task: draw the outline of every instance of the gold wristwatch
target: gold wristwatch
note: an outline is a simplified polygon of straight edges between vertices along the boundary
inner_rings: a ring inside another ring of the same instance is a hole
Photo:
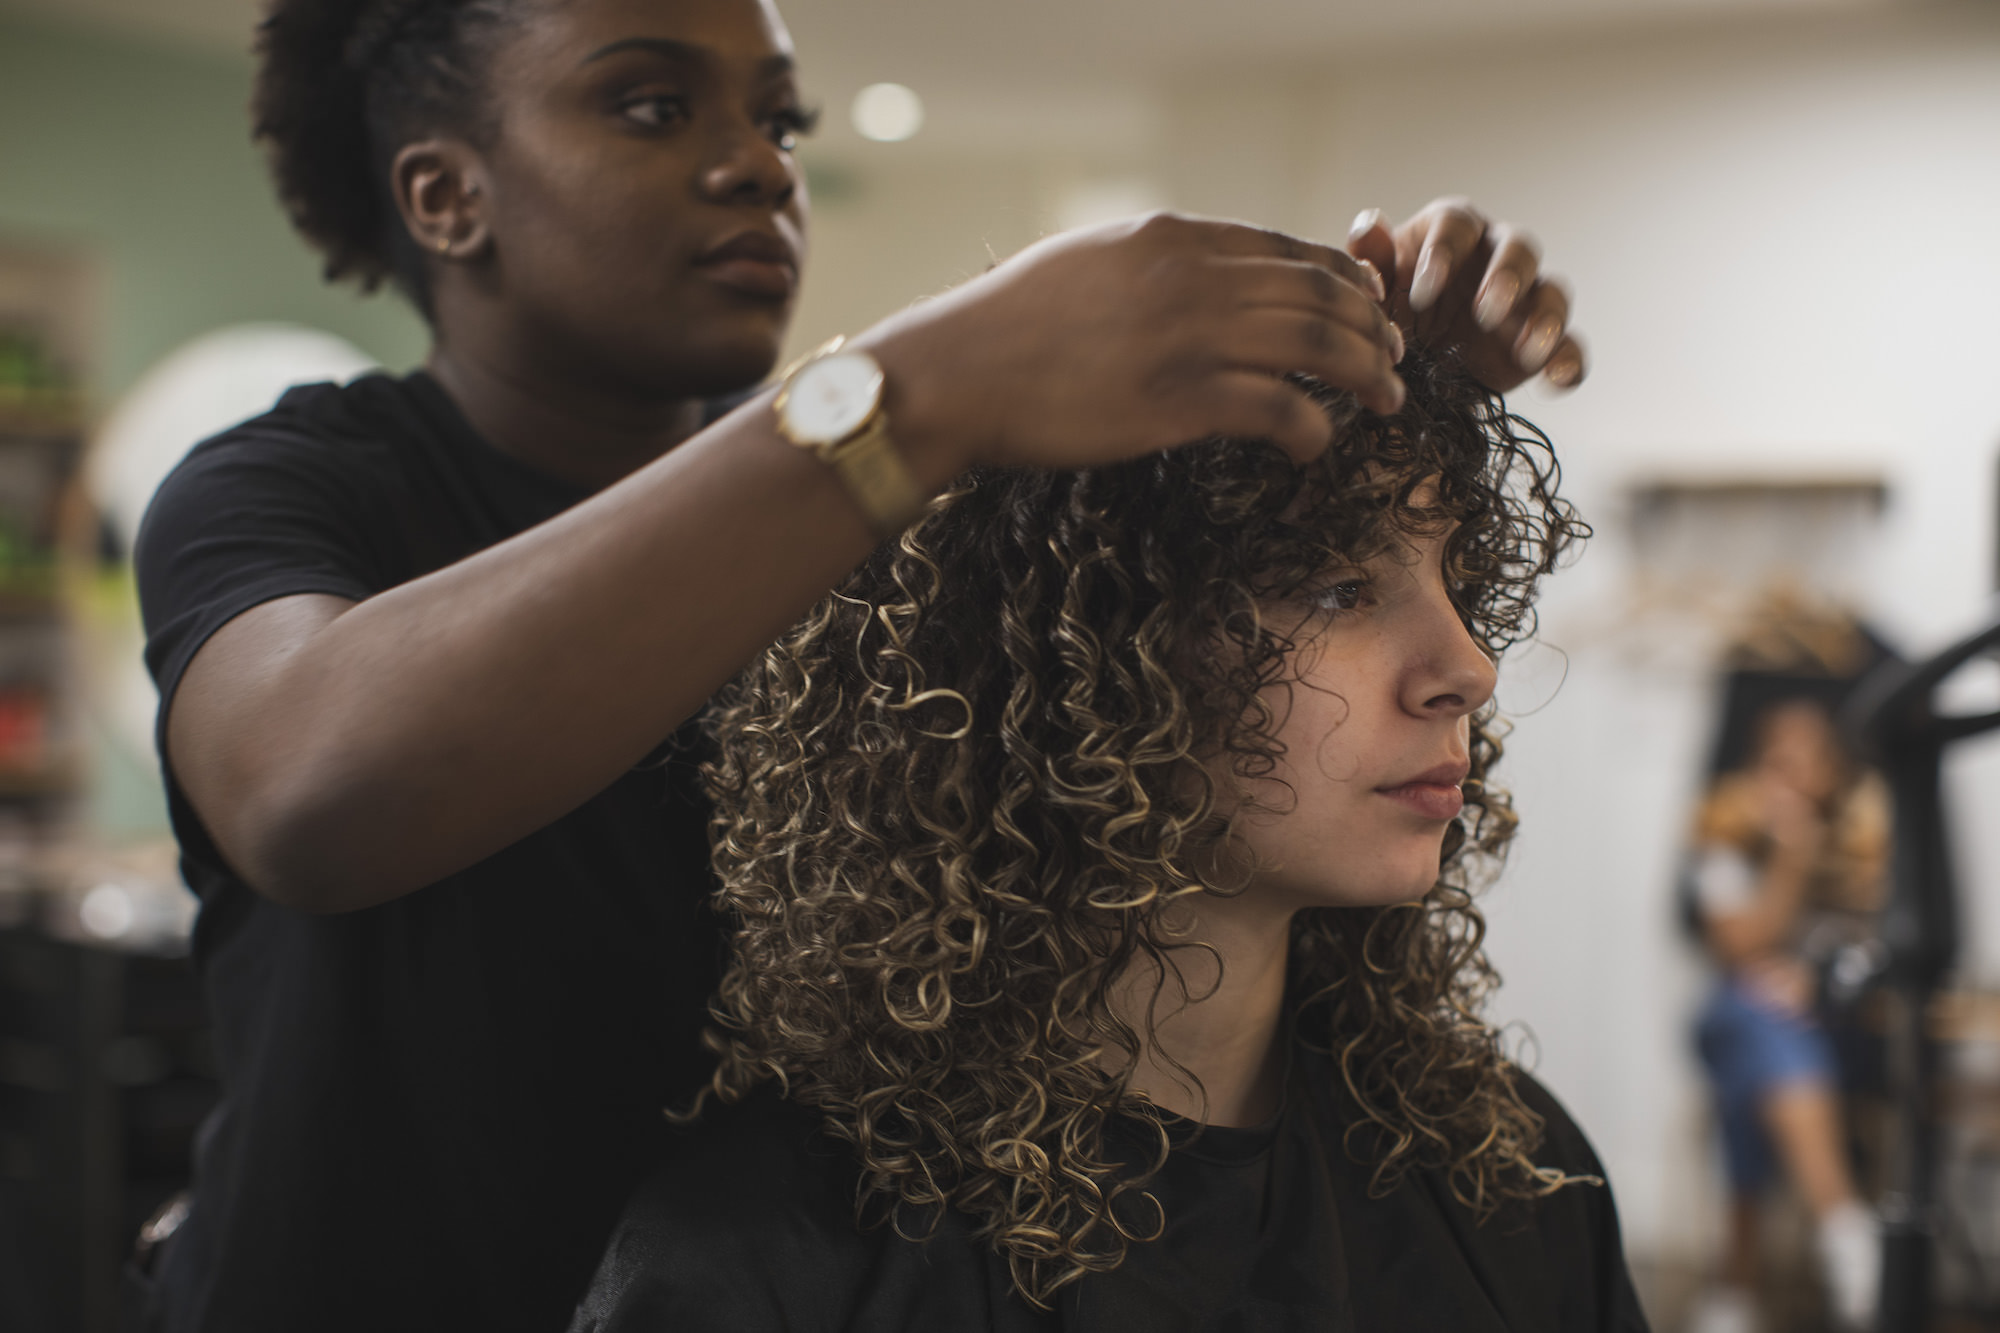
[[[837,337],[788,370],[774,406],[779,432],[792,444],[810,450],[833,467],[879,537],[892,537],[906,528],[922,514],[927,501],[891,441],[883,405],[885,378],[881,365],[865,351],[843,350],[845,340]]]

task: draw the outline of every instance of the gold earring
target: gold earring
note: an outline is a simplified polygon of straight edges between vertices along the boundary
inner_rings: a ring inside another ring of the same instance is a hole
[[[437,244],[437,253],[441,256],[448,256],[452,245],[452,239],[448,234],[439,237]]]

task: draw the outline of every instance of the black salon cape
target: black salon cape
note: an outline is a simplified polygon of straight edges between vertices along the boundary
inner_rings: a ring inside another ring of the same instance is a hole
[[[967,1218],[950,1213],[923,1244],[855,1223],[857,1172],[846,1148],[821,1133],[817,1116],[766,1091],[699,1124],[630,1202],[569,1333],[1366,1333],[1644,1333],[1647,1327],[1628,1276],[1609,1186],[1577,1183],[1537,1202],[1512,1204],[1482,1223],[1453,1196],[1441,1171],[1414,1172],[1383,1199],[1369,1198],[1370,1170],[1342,1147],[1340,1102],[1326,1061],[1303,1057],[1280,1117],[1260,1130],[1208,1130],[1174,1154],[1152,1187],[1169,1220],[1161,1240],[1133,1248],[1124,1266],[1065,1289],[1052,1312],[1038,1312],[1011,1291],[1006,1264],[973,1238]],[[1603,1170],[1580,1130],[1547,1092],[1523,1076],[1524,1097],[1549,1122],[1539,1164],[1600,1176]]]
[[[717,973],[718,935],[708,913],[707,811],[688,753],[664,748],[577,809],[463,872],[376,908],[325,917],[292,911],[256,894],[228,866],[170,772],[167,791],[186,878],[202,900],[193,949],[210,1005],[224,1099],[199,1136],[191,1215],[164,1254],[151,1326],[173,1333],[550,1332],[567,1321],[626,1198],[648,1171],[664,1129],[658,1108],[685,1098],[710,1067],[697,1039]],[[519,533],[580,501],[586,493],[518,463],[482,441],[435,382],[420,374],[295,389],[272,412],[198,446],[161,488],[136,552],[151,668],[169,700],[196,651],[233,616],[278,597],[321,592],[360,601]]]

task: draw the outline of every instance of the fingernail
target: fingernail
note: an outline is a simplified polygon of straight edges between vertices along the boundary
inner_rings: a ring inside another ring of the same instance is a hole
[[[1446,259],[1442,252],[1434,248],[1426,248],[1410,290],[1409,299],[1412,309],[1420,312],[1429,309],[1441,292],[1446,280]]]
[[[1581,366],[1576,361],[1566,358],[1549,366],[1546,371],[1546,378],[1557,388],[1568,388],[1573,386],[1580,376]]]
[[[1391,349],[1394,364],[1399,364],[1404,360],[1406,353],[1406,343],[1400,327],[1393,322],[1389,322],[1389,330],[1391,341]]]
[[[1358,214],[1350,228],[1350,237],[1365,233],[1381,223],[1383,219],[1382,211],[1378,208],[1369,208]]]
[[[1519,358],[1521,368],[1531,374],[1541,369],[1553,353],[1561,334],[1561,324],[1553,318],[1545,318],[1536,324],[1522,346]]]
[[[1475,310],[1475,317],[1480,327],[1489,332],[1499,327],[1511,311],[1520,291],[1519,280],[1512,273],[1503,273],[1490,280],[1479,297]]]
[[[1372,294],[1378,302],[1386,301],[1386,288],[1380,271],[1371,261],[1361,260],[1358,264],[1368,277],[1370,281]]]
[[[1405,383],[1400,376],[1392,375],[1389,384],[1393,397],[1393,401],[1386,414],[1392,414],[1401,410],[1407,399],[1407,391]]]

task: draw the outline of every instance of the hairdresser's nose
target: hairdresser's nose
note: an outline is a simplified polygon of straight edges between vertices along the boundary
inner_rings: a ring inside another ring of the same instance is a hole
[[[1478,710],[1490,700],[1497,683],[1496,665],[1469,632],[1441,582],[1427,591],[1421,605],[1422,633],[1413,637],[1415,650],[1405,673],[1401,705],[1416,716],[1462,717]]]
[[[770,138],[766,128],[746,117],[717,127],[700,175],[700,188],[705,197],[715,202],[781,209],[792,203],[799,187],[795,159]]]

